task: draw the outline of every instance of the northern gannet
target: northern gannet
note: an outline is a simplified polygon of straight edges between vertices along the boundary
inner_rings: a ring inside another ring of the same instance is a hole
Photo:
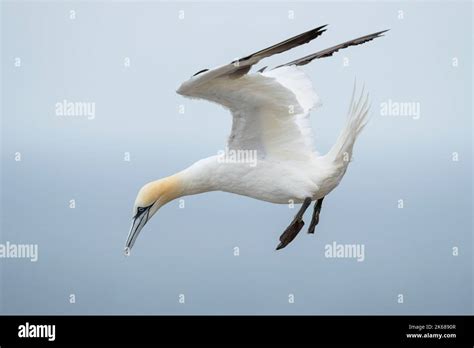
[[[277,250],[286,247],[304,226],[303,215],[312,201],[316,201],[308,233],[313,233],[318,222],[323,200],[340,182],[346,171],[356,139],[366,124],[369,109],[368,96],[362,91],[359,97],[355,97],[356,88],[355,83],[349,108],[347,121],[336,142],[327,154],[321,155],[314,150],[312,131],[309,118],[310,110],[320,103],[309,79],[299,67],[319,58],[328,57],[339,50],[347,47],[361,44],[382,36],[387,30],[381,31],[354,39],[268,70],[263,68],[249,75],[250,68],[264,58],[280,53],[309,42],[325,32],[327,25],[323,25],[220,67],[200,70],[178,88],[177,93],[186,97],[203,99],[220,104],[229,110],[233,117],[232,129],[226,148],[232,150],[256,151],[257,163],[253,166],[246,163],[227,163],[214,156],[202,159],[180,172],[144,185],[137,195],[133,209],[132,225],[125,245],[125,254],[128,255],[143,227],[162,206],[179,197],[213,191],[225,191],[277,204],[302,203],[301,208],[281,236]]]

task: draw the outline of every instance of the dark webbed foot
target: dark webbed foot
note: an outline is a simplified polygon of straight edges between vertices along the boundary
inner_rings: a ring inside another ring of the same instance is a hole
[[[298,220],[300,221],[293,221],[286,229],[280,237],[279,239],[281,243],[277,246],[276,250],[279,250],[283,248],[289,244],[296,236],[300,231],[304,225],[304,221],[302,220]]]
[[[322,198],[317,200],[317,201],[314,206],[314,209],[312,219],[310,225],[308,229],[308,233],[313,234],[314,234],[314,232],[315,228],[319,221],[319,217],[324,197]]]
[[[296,236],[304,226],[304,222],[302,219],[304,213],[311,203],[311,198],[307,197],[304,201],[300,209],[290,224],[285,230],[279,239],[280,243],[275,250],[279,250],[287,246]]]

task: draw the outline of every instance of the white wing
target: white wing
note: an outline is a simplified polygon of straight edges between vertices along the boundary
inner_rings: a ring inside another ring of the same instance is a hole
[[[302,159],[313,155],[313,141],[309,118],[309,110],[318,103],[318,97],[312,88],[311,83],[304,73],[294,66],[289,67],[283,67],[261,74],[251,74],[235,79],[224,77],[217,78],[203,85],[194,92],[192,96],[209,100],[221,104],[230,110],[233,116],[232,130],[228,142],[229,149],[240,150],[256,150],[259,157],[270,157]]]
[[[257,150],[259,157],[273,157],[279,159],[299,159],[304,160],[314,156],[312,132],[309,119],[309,111],[320,102],[312,87],[311,82],[297,66],[306,64],[314,59],[330,56],[340,49],[360,44],[381,36],[383,31],[352,40],[278,67],[267,72],[247,75],[251,67],[263,58],[279,53],[310,41],[325,32],[325,26],[304,33],[226,65],[210,70],[201,71],[180,86],[177,92],[185,96],[204,99],[218,103],[229,109],[233,116],[232,130],[228,142],[228,148],[236,150]]]

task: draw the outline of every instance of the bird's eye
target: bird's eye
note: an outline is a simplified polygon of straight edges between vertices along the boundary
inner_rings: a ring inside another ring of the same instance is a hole
[[[149,207],[137,207],[137,210],[135,215],[134,218],[137,218],[146,212],[148,208],[151,208]]]
[[[200,74],[209,70],[210,69],[205,69],[201,70],[194,74],[193,76],[196,76]]]
[[[137,212],[135,216],[137,217],[144,213],[144,211],[147,209],[143,207],[138,207],[137,210]]]

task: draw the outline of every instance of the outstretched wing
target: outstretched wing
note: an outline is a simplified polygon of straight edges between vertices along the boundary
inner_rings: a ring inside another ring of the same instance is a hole
[[[301,70],[294,66],[287,66],[262,73],[245,75],[237,79],[225,77],[219,77],[202,85],[194,91],[193,96],[215,102],[229,109],[233,116],[232,130],[227,143],[228,149],[239,150],[256,150],[259,157],[275,157],[289,159],[304,159],[314,155],[312,133],[309,118],[309,110],[319,103],[319,99],[312,87],[311,82]]]
[[[232,78],[238,78],[248,73],[253,64],[257,64],[261,59],[286,51],[303,44],[307,43],[321,35],[326,31],[326,25],[324,25],[295,36],[291,38],[237,60],[225,65],[209,70],[204,69],[195,74],[191,79],[183,83],[177,91],[178,93],[183,95],[192,96],[198,87],[216,78],[226,76]]]
[[[340,49],[369,41],[381,35],[383,31],[344,43],[265,72],[261,71],[255,74],[247,74],[251,67],[263,58],[279,53],[310,41],[325,31],[325,26],[304,33],[226,65],[210,70],[200,72],[180,86],[178,93],[189,97],[205,99],[222,105],[230,110],[233,116],[232,130],[228,142],[228,148],[238,150],[256,150],[260,158],[267,157],[286,159],[305,160],[315,155],[309,117],[310,110],[320,102],[307,76],[296,66],[306,64],[314,59],[329,56]]]

